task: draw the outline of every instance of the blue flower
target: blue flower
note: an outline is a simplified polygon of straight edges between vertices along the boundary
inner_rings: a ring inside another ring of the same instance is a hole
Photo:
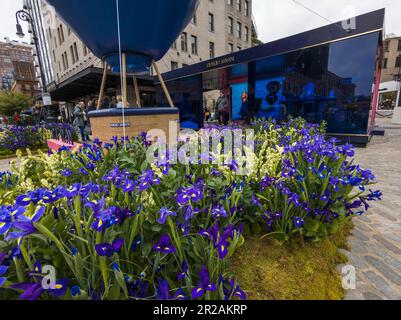
[[[123,184],[123,185],[122,189],[124,193],[131,192],[136,188],[137,184],[137,183],[132,180],[128,179],[126,179]]]
[[[174,296],[174,299],[177,300],[188,300],[189,298],[184,292],[182,288],[179,288],[176,292]]]
[[[71,295],[74,297],[80,296],[81,294],[81,288],[78,286],[75,286],[71,287]]]
[[[162,225],[165,224],[167,217],[172,216],[177,216],[177,213],[174,212],[167,209],[168,208],[163,207],[159,212],[160,216],[157,221],[158,223]]]
[[[2,287],[6,280],[6,278],[2,277],[7,271],[8,269],[8,267],[0,265],[0,288]]]
[[[121,249],[123,245],[124,241],[124,239],[117,239],[111,244],[105,243],[97,244],[95,247],[95,249],[98,255],[101,256],[109,257],[113,255],[114,253],[118,253]]]
[[[209,272],[205,266],[202,266],[200,271],[199,274],[199,279],[198,283],[196,287],[192,289],[192,298],[194,299],[201,298],[206,292],[207,291],[216,291],[217,287],[216,284],[210,282]]]
[[[169,234],[165,234],[160,238],[159,242],[155,244],[152,248],[154,250],[158,252],[165,253],[175,253],[176,251],[175,247],[172,244],[169,236],[167,235]]]
[[[178,273],[177,278],[177,279],[179,282],[185,279],[185,278],[188,274],[188,265],[186,261],[184,261],[182,265],[182,271]]]
[[[228,217],[228,214],[224,207],[225,206],[221,206],[217,205],[213,207],[211,211],[211,214],[215,219],[226,218]]]
[[[296,217],[298,216],[294,217],[294,223],[295,227],[299,229],[303,227],[305,223],[304,219],[301,217]]]
[[[64,169],[64,170],[60,172],[60,174],[66,177],[69,177],[73,175],[74,173],[73,171],[68,168]]]

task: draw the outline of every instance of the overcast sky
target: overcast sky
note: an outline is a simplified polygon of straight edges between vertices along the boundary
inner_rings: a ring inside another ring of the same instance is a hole
[[[298,5],[292,0],[253,0],[253,12],[258,28],[260,39],[267,42],[318,27],[329,24],[328,21]],[[308,0],[296,0],[310,8],[328,20],[335,22],[363,13],[386,7],[386,33],[394,33],[401,36],[401,1],[397,0]],[[15,12],[22,7],[22,0],[0,0],[0,40],[7,36],[13,39],[18,39],[15,35]]]

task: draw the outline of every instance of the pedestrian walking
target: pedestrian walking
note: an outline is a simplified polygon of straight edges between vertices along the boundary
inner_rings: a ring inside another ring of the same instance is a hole
[[[220,96],[217,100],[216,105],[218,115],[218,119],[219,125],[227,125],[227,124],[229,120],[229,103],[228,99],[223,90],[220,91]]]
[[[85,113],[84,111],[85,107],[85,105],[83,101],[81,101],[75,106],[74,111],[74,119],[73,124],[76,129],[80,131],[82,143],[83,142],[86,142],[85,127],[84,117]]]

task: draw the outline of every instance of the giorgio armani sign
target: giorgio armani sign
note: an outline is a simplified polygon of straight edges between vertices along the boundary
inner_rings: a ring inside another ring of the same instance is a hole
[[[227,56],[229,57],[224,57],[213,60],[207,63],[206,68],[209,69],[217,68],[221,66],[225,66],[227,65],[235,62],[235,56]]]

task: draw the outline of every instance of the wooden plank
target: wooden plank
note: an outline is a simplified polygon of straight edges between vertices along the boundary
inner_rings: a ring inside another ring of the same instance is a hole
[[[153,60],[152,64],[156,72],[163,90],[165,94],[167,99],[170,106],[170,107],[174,107],[174,104],[168,91],[167,87],[161,74],[156,63]]]
[[[104,94],[107,77],[108,69],[108,65],[106,61],[104,61],[103,64],[103,73],[101,85],[100,91],[98,99],[97,109],[100,109],[100,105],[101,106]]]
[[[121,73],[123,78],[123,87],[122,91],[123,103],[123,107],[126,108],[127,106],[127,78],[126,59],[126,54],[124,53],[122,53],[122,67],[123,69]]]

